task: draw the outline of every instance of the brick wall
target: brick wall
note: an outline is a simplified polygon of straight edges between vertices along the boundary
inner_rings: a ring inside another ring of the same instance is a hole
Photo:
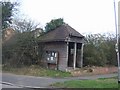
[[[46,43],[45,46],[45,50],[53,51],[57,51],[59,56],[58,57],[58,69],[64,71],[65,71],[65,70],[67,66],[67,44],[64,42],[52,42],[50,43]]]
[[[112,73],[117,72],[118,68],[117,70],[117,67],[95,67],[97,68],[93,68],[93,73],[96,74],[101,74]]]
[[[118,67],[86,67],[88,68],[83,68],[75,70],[68,71],[71,72],[72,75],[75,76],[88,75],[92,75],[103,74],[107,74],[114,73],[118,72]]]

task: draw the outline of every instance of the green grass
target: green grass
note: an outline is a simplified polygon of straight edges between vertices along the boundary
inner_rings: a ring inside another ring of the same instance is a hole
[[[66,81],[62,83],[58,83],[60,82],[50,85],[54,87],[67,88],[118,88],[118,86],[117,79],[98,79],[96,80],[76,80]]]
[[[9,67],[6,67],[2,68],[2,72],[11,73],[20,75],[24,75],[37,76],[51,77],[68,77],[72,76],[70,73],[66,72],[59,71],[57,70],[53,70],[42,68],[38,66],[32,66],[28,67],[16,68]]]

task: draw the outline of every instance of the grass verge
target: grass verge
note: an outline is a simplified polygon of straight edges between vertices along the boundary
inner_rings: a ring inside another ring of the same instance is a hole
[[[2,72],[9,73],[17,74],[20,75],[24,75],[37,76],[51,77],[68,77],[72,76],[69,72],[65,72],[56,70],[53,70],[42,68],[38,66],[29,66],[31,67],[26,67],[16,68],[8,67],[10,68],[6,67],[2,68]]]
[[[118,86],[117,79],[98,79],[96,80],[76,80],[66,81],[62,83],[58,83],[60,82],[50,85],[50,86],[54,87],[67,88],[118,88]]]

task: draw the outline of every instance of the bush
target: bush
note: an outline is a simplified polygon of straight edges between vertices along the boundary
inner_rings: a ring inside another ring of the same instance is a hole
[[[116,43],[115,39],[116,40],[114,36],[114,35],[109,34],[108,36],[99,34],[94,34],[92,35],[88,35],[86,36],[86,40],[84,48],[84,66],[91,65],[91,66],[94,65],[98,66],[113,65],[117,65],[116,55],[115,48],[115,41]]]
[[[18,33],[16,34],[9,40],[3,43],[3,49],[2,56],[3,60],[2,60],[3,62],[2,63],[6,65],[10,66],[10,65],[14,67],[18,67],[26,65],[30,66],[28,65],[31,65],[38,64],[41,59],[43,50],[43,45],[39,45],[39,47],[38,49],[38,44],[36,38],[34,38],[32,34],[30,33],[32,32],[25,32],[23,33]]]

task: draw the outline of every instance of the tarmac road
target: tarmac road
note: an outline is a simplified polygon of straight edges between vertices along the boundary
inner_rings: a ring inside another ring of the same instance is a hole
[[[62,82],[72,80],[80,80],[93,79],[102,78],[106,78],[118,76],[117,73],[113,74],[99,75],[87,76],[75,77],[61,78],[57,78],[43,77],[28,76],[24,75],[18,75],[7,73],[4,73],[0,74],[1,76],[2,74],[2,83],[4,87],[8,87],[5,85],[9,85],[11,88],[11,86],[15,87],[13,86],[17,87],[21,87],[34,88],[45,88],[49,87],[49,85],[54,83],[57,82]]]
[[[0,87],[3,88],[21,88],[23,87],[18,87],[14,85],[10,85],[4,84],[0,84]]]

